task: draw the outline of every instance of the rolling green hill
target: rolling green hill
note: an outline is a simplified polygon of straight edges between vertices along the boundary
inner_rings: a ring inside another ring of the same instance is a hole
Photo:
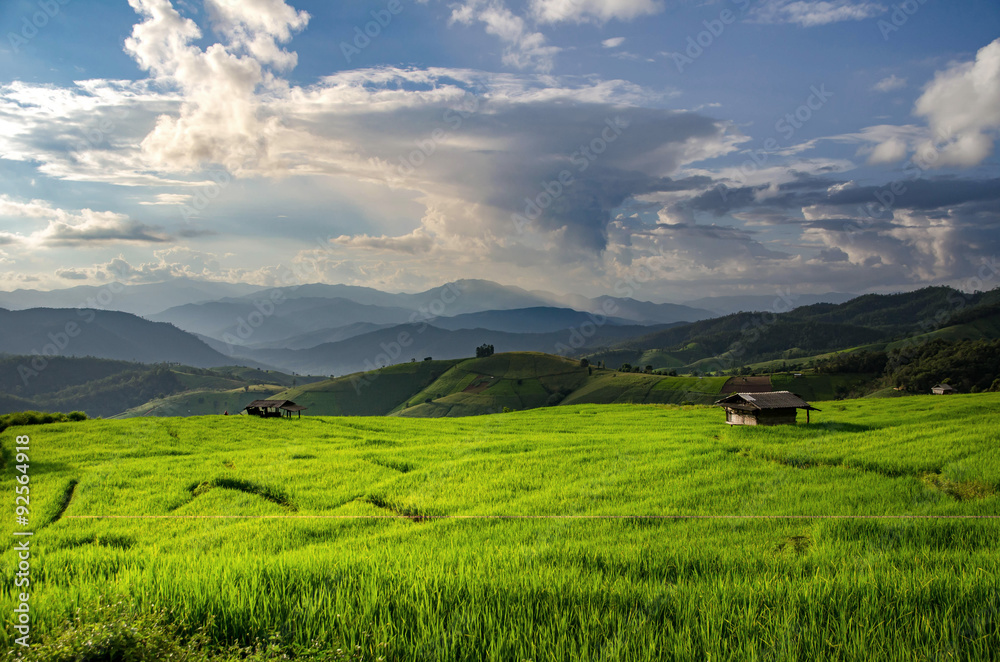
[[[380,416],[388,414],[409,398],[438,379],[461,360],[438,360],[398,364],[367,373],[358,373],[301,387],[284,390],[274,395],[275,399],[289,399],[308,408],[307,415],[346,416]]]
[[[394,413],[401,416],[418,417],[466,416],[502,411],[505,407],[512,410],[530,409],[556,404],[586,382],[591,371],[576,361],[540,353],[522,352],[497,354],[490,357],[464,361],[456,365],[439,379],[406,401]]]
[[[237,415],[251,402],[258,399],[267,399],[277,386],[264,384],[232,389],[215,388],[208,390],[194,390],[151,400],[120,414],[114,418],[127,418],[144,416],[167,417],[178,417],[216,415],[227,413]]]
[[[469,416],[568,404],[594,403],[676,404],[685,403],[709,404],[715,400],[727,378],[670,377],[652,374],[625,373],[582,366],[579,361],[536,352],[510,352],[477,359],[408,363],[280,391],[269,397],[292,400],[307,407],[309,416],[382,415],[428,418]]]
[[[323,418],[288,420],[227,417],[102,420],[20,427],[0,433],[0,492],[10,495],[22,484],[15,447],[30,444],[30,576],[31,651],[24,659],[46,662],[129,660],[360,662],[462,662],[839,661],[994,660],[1000,647],[1000,556],[995,552],[1000,528],[1000,393],[821,403],[809,426],[726,427],[722,411],[707,407],[575,405],[465,419]],[[12,515],[0,524],[0,568],[11,579],[23,567]],[[9,581],[0,586],[0,612],[14,614],[24,592]],[[16,649],[14,627],[0,629],[3,650]],[[493,368],[503,380],[523,374],[497,360]]]
[[[258,392],[278,390],[292,385],[316,380],[321,378],[289,375],[273,371],[242,367],[198,368],[174,364],[145,364],[93,358],[48,357],[43,369],[31,369],[36,357],[26,356],[0,356],[0,414],[28,410],[60,412],[83,411],[92,417],[109,417],[121,414],[134,415],[191,415],[223,413],[227,405],[242,400],[222,394],[259,386]]]

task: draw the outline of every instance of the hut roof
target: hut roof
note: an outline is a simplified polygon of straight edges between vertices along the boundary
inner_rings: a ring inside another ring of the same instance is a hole
[[[787,391],[779,391],[763,393],[734,393],[714,404],[731,408],[751,411],[756,410],[787,409],[792,408],[819,411],[817,408],[813,407],[799,396]]]
[[[955,391],[956,389],[952,386],[948,384],[938,384],[934,386],[933,385],[932,389],[949,390]]]
[[[256,400],[247,405],[246,409],[253,408],[276,408],[288,411],[303,411],[308,408],[297,404],[292,401],[286,400]]]

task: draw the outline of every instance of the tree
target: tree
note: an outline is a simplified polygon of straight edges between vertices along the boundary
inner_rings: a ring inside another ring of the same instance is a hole
[[[483,344],[476,349],[476,358],[484,358],[492,356],[495,353],[494,346],[490,344]]]
[[[645,369],[646,372],[651,374],[652,372],[653,374],[653,369],[654,369],[652,365],[647,365]]]
[[[632,372],[632,368],[631,364],[627,363],[624,363],[619,369],[620,372]]]
[[[579,366],[585,368],[589,367],[590,363],[588,359],[586,358],[582,358],[581,357]]]

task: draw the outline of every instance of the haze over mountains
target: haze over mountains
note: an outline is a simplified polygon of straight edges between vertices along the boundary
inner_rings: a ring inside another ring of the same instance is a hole
[[[16,311],[5,313],[4,326],[11,329],[0,345],[0,353],[29,354],[54,349],[67,356],[93,356],[143,362],[173,361],[201,368],[237,364],[315,374],[342,374],[412,359],[466,357],[481,343],[493,344],[497,351],[535,351],[564,354],[612,345],[655,332],[717,316],[708,306],[724,310],[736,300],[701,300],[706,307],[640,301],[630,297],[559,295],[540,290],[530,291],[482,280],[462,280],[418,293],[391,293],[365,287],[319,284],[262,289],[246,285],[180,280],[163,283],[125,286],[79,287],[49,292],[19,291],[0,294],[0,306]],[[80,321],[81,309],[107,309],[87,314],[99,321],[85,325],[87,333],[62,347],[48,339],[50,333],[60,338],[66,324]],[[748,300],[764,309],[774,306],[774,296]]]

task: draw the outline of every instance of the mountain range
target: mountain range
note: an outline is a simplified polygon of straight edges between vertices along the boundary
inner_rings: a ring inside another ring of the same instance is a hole
[[[86,402],[94,411],[153,411],[178,413],[236,407],[253,394],[239,385],[262,388],[273,380],[258,376],[283,371],[301,384],[337,376],[380,373],[388,366],[429,364],[409,373],[429,380],[441,362],[463,361],[483,346],[498,354],[535,353],[605,369],[636,368],[694,374],[763,370],[794,365],[803,370],[841,356],[867,352],[884,357],[893,350],[936,342],[976,342],[1000,339],[1000,291],[965,293],[946,287],[934,287],[901,294],[860,296],[843,303],[816,303],[783,312],[743,312],[691,321],[655,322],[684,313],[701,315],[698,309],[609,297],[575,300],[575,305],[602,313],[552,305],[497,308],[489,306],[538,304],[542,296],[481,281],[462,281],[417,294],[390,294],[364,288],[320,285],[262,291],[200,303],[188,302],[144,318],[127,312],[81,308],[0,309],[0,386],[1,409],[18,410],[32,404]],[[252,377],[226,378],[227,393],[204,402],[206,395],[186,396],[192,385],[218,379],[217,375],[197,375],[200,369],[242,370],[256,370]],[[181,398],[145,410],[144,394]],[[411,414],[436,411],[418,399],[412,401]],[[171,363],[170,368],[149,372],[134,366]],[[71,362],[58,371],[48,366],[55,356]],[[128,361],[129,365],[100,365],[96,360]],[[73,384],[58,383],[64,374],[73,374]],[[367,411],[364,397],[356,403],[356,411]],[[399,402],[410,395],[392,390]],[[55,380],[41,392],[31,388]],[[878,360],[861,360],[858,365],[879,364]],[[990,377],[976,374],[976,384]]]

